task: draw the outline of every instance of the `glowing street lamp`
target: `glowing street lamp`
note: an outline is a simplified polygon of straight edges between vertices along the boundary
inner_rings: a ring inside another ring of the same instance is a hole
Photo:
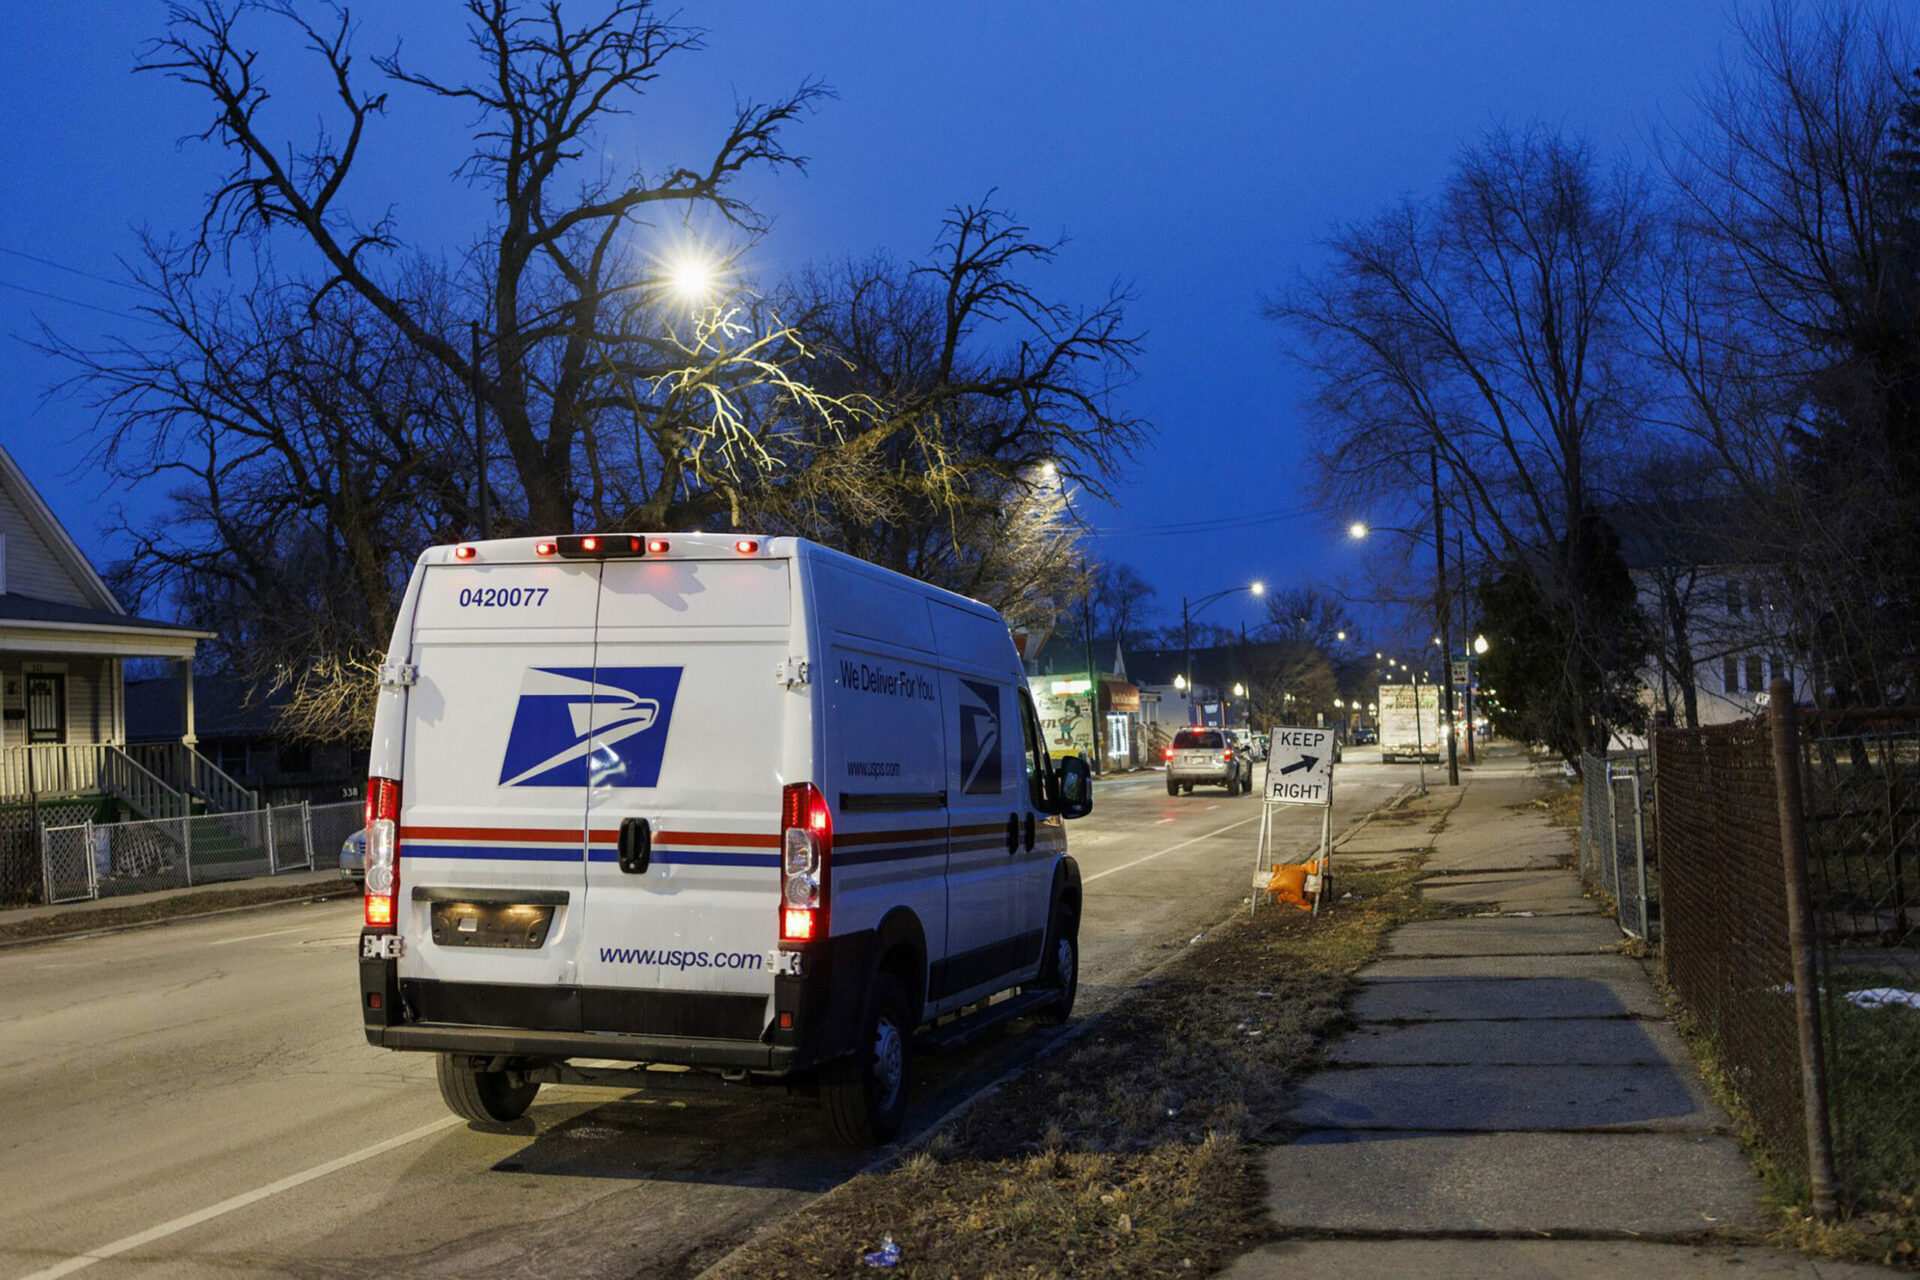
[[[1178,690],[1185,691],[1188,683],[1184,674],[1177,673],[1174,678],[1174,687]]]
[[[1473,650],[1476,655],[1484,655],[1489,651],[1490,645],[1483,633],[1476,636],[1473,642]]]
[[[1347,531],[1350,538],[1357,540],[1366,538],[1370,532],[1369,526],[1361,521],[1353,521],[1348,527]]]
[[[677,257],[668,264],[666,282],[671,292],[682,302],[688,305],[697,305],[706,301],[715,290],[719,274],[717,265],[710,257],[689,251]]]

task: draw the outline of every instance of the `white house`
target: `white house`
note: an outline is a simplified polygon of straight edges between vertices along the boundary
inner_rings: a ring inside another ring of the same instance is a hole
[[[52,799],[111,799],[131,817],[174,817],[199,809],[227,810],[252,807],[252,797],[195,752],[192,673],[196,646],[214,633],[129,615],[4,447],[0,447],[0,812]],[[184,732],[179,741],[128,748],[123,670],[128,659],[167,659],[181,674]]]

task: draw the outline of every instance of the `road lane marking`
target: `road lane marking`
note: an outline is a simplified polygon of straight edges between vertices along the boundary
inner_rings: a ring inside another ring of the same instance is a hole
[[[457,1117],[449,1116],[328,1162],[278,1180],[127,1237],[84,1252],[22,1278],[26,1280],[55,1280],[186,1230],[206,1222],[378,1156],[464,1122]]]
[[[221,940],[209,943],[208,946],[222,946],[285,935],[304,931],[311,926],[300,926]]]
[[[1083,885],[1158,858],[1187,847],[1191,845],[1256,821],[1259,817],[1258,813],[1233,823],[1130,862],[1083,877]]]
[[[1156,825],[1168,824],[1177,821],[1175,817],[1169,816],[1156,820]]]

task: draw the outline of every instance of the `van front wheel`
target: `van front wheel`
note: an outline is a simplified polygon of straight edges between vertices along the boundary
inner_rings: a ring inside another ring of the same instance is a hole
[[[539,1081],[528,1080],[519,1073],[486,1069],[487,1058],[455,1053],[440,1053],[436,1065],[436,1077],[443,1100],[455,1115],[472,1123],[487,1126],[509,1123],[522,1117],[530,1107],[540,1087]]]
[[[904,1120],[908,1087],[909,1039],[912,1033],[904,990],[896,977],[883,973],[876,977],[859,1045],[851,1054],[831,1064],[823,1074],[821,1094],[832,1132],[841,1143],[863,1148],[888,1142],[899,1132]]]

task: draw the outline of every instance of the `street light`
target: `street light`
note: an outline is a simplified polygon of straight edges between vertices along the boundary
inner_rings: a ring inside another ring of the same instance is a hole
[[[689,305],[696,305],[706,300],[714,290],[718,274],[717,266],[712,259],[695,252],[684,252],[668,263],[666,278],[667,286],[679,300]]]
[[[1243,684],[1237,681],[1233,689],[1233,693],[1235,697],[1244,697],[1246,692]]]
[[[1368,525],[1361,521],[1353,521],[1348,527],[1348,536],[1355,540],[1363,539],[1368,536],[1370,530]]]
[[[1182,600],[1182,620],[1185,684],[1176,683],[1176,688],[1186,688],[1192,685],[1191,621],[1193,616],[1213,602],[1244,591],[1258,598],[1266,593],[1264,581],[1256,580],[1247,585],[1226,588],[1209,594],[1191,602],[1184,594]],[[1188,711],[1191,719],[1193,710],[1190,702]]]
[[[1476,655],[1484,655],[1489,651],[1490,645],[1484,634],[1476,636],[1473,642],[1473,650]]]
[[[1336,639],[1341,642],[1345,642],[1347,638],[1347,633],[1343,630],[1338,630],[1336,633]]]
[[[1174,686],[1176,690],[1183,691],[1187,688],[1187,680],[1185,676],[1177,673],[1174,678]]]

